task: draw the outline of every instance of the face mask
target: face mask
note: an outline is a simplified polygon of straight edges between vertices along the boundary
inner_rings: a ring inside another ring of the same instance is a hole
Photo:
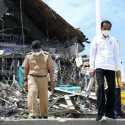
[[[102,30],[102,34],[106,37],[110,35],[110,30]]]

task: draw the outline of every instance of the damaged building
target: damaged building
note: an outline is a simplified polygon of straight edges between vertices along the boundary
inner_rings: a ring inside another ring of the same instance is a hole
[[[11,43],[18,45],[24,46],[25,48],[25,45],[30,45],[32,40],[36,40],[37,39],[41,40],[42,44],[44,48],[56,48],[58,52],[58,47],[68,47],[72,45],[76,42],[77,43],[83,44],[83,43],[86,39],[84,34],[79,30],[74,28],[55,12],[42,1],[40,0],[26,0],[28,1],[22,0],[12,0],[1,0],[0,6],[1,10],[0,18],[1,30],[1,41],[2,46],[6,43],[10,44]],[[6,42],[10,40],[12,42]],[[2,44],[3,40],[4,44]]]
[[[33,40],[39,40],[41,41],[42,49],[48,51],[52,54],[57,54],[62,57],[66,59],[61,62],[64,62],[68,63],[67,60],[68,58],[68,62],[70,58],[75,58],[80,50],[83,50],[84,46],[83,42],[87,41],[86,37],[85,36],[80,30],[75,28],[67,22],[53,10],[41,0],[1,0],[0,3],[0,50],[2,57],[1,55],[0,63],[2,64],[0,68],[2,72],[6,70],[13,70],[13,69],[12,66],[18,64],[18,62],[21,64],[25,54],[31,50],[30,45]],[[15,68],[14,70],[16,70],[16,66]]]
[[[57,57],[58,75],[57,82],[62,83],[75,83],[79,82],[80,68],[76,66],[75,59],[78,55],[78,52],[84,49],[84,43],[88,42],[86,37],[79,29],[75,28],[67,22],[53,10],[41,0],[0,0],[0,60],[0,72],[3,82],[0,83],[0,116],[12,118],[10,116],[17,118],[27,118],[26,97],[26,93],[19,85],[15,79],[17,70],[19,65],[21,65],[25,55],[31,51],[30,45],[33,40],[41,40],[42,50],[49,51],[53,55]],[[84,96],[80,94],[81,90],[80,86],[75,86],[68,85],[64,86],[58,86],[54,89],[58,92],[54,96],[49,98],[49,106],[48,108],[50,116],[61,117],[81,117],[81,114],[85,114],[88,109],[90,109],[90,111],[95,110],[95,99],[93,99],[88,102],[88,96],[84,98]]]

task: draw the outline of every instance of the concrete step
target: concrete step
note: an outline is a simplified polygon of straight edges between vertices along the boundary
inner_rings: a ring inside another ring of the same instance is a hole
[[[50,120],[52,119],[46,120],[36,119],[32,120],[28,119],[29,120],[0,120],[0,125],[125,125],[125,119],[109,120],[104,121],[100,122],[95,121],[95,118],[81,119],[63,119],[59,118],[61,119],[56,119]]]

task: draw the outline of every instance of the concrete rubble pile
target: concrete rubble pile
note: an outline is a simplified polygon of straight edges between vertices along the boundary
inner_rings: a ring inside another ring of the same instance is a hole
[[[23,60],[26,53],[30,52],[31,48],[30,49],[31,41],[38,39],[41,41],[42,47],[43,50],[48,51],[53,55],[57,55],[56,61],[57,65],[57,79],[56,83],[60,85],[55,88],[55,94],[49,97],[49,104],[48,109],[49,117],[68,117],[66,118],[75,117],[81,117],[88,112],[95,112],[95,99],[91,98],[88,93],[86,97],[86,89],[84,89],[87,84],[86,75],[81,75],[81,67],[76,66],[75,58],[78,57],[78,52],[83,51],[84,47],[83,42],[87,42],[87,38],[80,30],[75,28],[68,23],[47,5],[43,1],[39,0],[22,0],[22,6],[19,1],[15,0],[0,0],[0,8],[2,8],[0,13],[1,17],[1,21],[0,25],[1,29],[3,28],[4,33],[1,33],[1,40],[0,42],[1,46],[1,50],[5,53],[1,54],[0,63],[1,63],[0,67],[1,72],[0,73],[1,78],[3,81],[0,82],[0,118],[9,118],[20,119],[28,117],[28,113],[26,105],[27,101],[27,91],[19,85],[17,81],[14,81],[13,76],[17,77],[16,76],[17,70],[22,63]],[[22,11],[22,19],[23,24],[20,26],[21,12]],[[78,91],[72,92],[73,87],[75,91],[78,87]],[[8,30],[4,31],[5,27],[7,29],[13,29],[9,31]],[[69,86],[72,84],[76,84],[78,85]],[[6,76],[4,80],[3,73]],[[59,30],[63,28],[65,30]],[[61,84],[67,84],[64,86]],[[65,90],[66,87],[69,90]],[[21,32],[24,31],[24,33]]]
[[[26,106],[26,94],[23,90],[19,88],[18,84],[12,84],[12,85],[5,83],[7,84],[5,84],[1,82],[0,85],[0,118],[22,118],[24,113],[25,115],[27,111]]]
[[[77,118],[84,117],[88,117],[87,114],[89,114],[89,115],[94,113],[95,115],[95,100],[91,99],[87,99],[82,95],[77,94],[73,94],[63,91],[61,92],[57,89],[54,95],[50,95],[49,99],[49,103],[48,110],[49,117],[53,117],[54,118],[58,117],[65,118],[70,118],[79,117]],[[27,119],[28,117],[28,113],[26,105],[26,98],[27,94],[22,88],[21,90],[17,84],[10,85],[8,84],[0,83],[0,119]],[[50,94],[50,92],[48,93]],[[38,104],[39,106],[39,103]]]
[[[77,94],[69,94],[65,93],[61,94],[57,93],[57,96],[55,93],[55,97],[49,99],[51,103],[50,104],[48,109],[49,111],[49,115],[52,116],[64,118],[83,118],[83,117],[85,118],[94,116],[96,113],[96,111],[95,100],[91,99],[87,99],[85,96]]]
[[[73,59],[68,60],[65,58],[60,58],[57,58],[56,62],[57,66],[57,84],[55,88],[55,92],[52,96],[49,90],[48,93],[48,102],[49,100],[48,111],[49,117],[53,117],[54,118],[58,117],[65,118],[73,118],[77,117],[79,118],[84,117],[88,117],[92,116],[96,114],[96,98],[95,93],[91,91],[93,89],[89,75],[87,73],[88,59],[84,61],[84,64],[83,69],[79,67],[80,68],[76,67],[75,60]],[[28,119],[27,100],[27,92],[24,87],[21,87],[18,82],[19,81],[13,80],[11,81],[13,82],[8,82],[7,78],[4,82],[0,82],[0,120],[1,118],[6,119],[4,118],[11,119]],[[37,109],[39,105],[39,98],[37,101]]]

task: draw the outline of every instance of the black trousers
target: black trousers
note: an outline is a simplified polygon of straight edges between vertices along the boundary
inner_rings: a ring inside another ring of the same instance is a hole
[[[98,115],[102,116],[104,115],[110,117],[114,117],[114,113],[115,101],[115,71],[110,70],[106,70],[102,69],[98,68],[100,69],[96,69],[96,78],[98,86],[97,91],[97,105]],[[104,78],[106,78],[107,83],[108,87],[107,91],[105,92],[104,86],[104,82],[105,82]]]
[[[116,96],[115,101],[115,115],[118,116],[122,115],[121,106],[121,88],[116,88],[115,91],[115,98]]]

